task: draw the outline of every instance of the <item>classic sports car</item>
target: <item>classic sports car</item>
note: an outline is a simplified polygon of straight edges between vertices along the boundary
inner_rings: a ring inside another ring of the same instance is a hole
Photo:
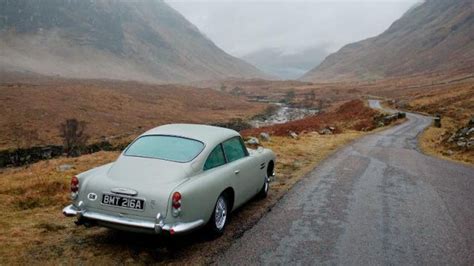
[[[126,148],[115,162],[101,166],[72,177],[71,184],[71,192],[72,204],[63,209],[64,216],[77,216],[76,224],[88,226],[97,225],[128,231],[170,234],[170,235],[187,232],[207,224],[210,232],[217,235],[222,234],[228,220],[229,213],[255,196],[266,197],[269,189],[270,178],[274,175],[275,155],[271,150],[260,148],[253,150],[247,149],[240,135],[234,130],[204,125],[182,124],[172,124],[158,127],[148,131],[137,138]]]

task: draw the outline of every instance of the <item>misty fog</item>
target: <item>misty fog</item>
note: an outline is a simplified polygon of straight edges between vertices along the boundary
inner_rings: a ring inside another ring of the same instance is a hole
[[[221,48],[232,55],[243,58],[259,67],[285,78],[294,78],[315,66],[297,60],[287,60],[293,55],[297,58],[302,58],[313,61],[316,65],[323,60],[326,55],[337,50],[346,44],[377,35],[386,29],[405,12],[420,0],[345,0],[275,1],[227,0],[213,1],[191,0],[166,0],[166,2],[181,13]],[[285,66],[279,66],[279,61],[292,62]],[[280,59],[275,58],[275,54],[280,55]],[[268,62],[266,66],[261,60]],[[315,47],[320,51],[315,53]]]

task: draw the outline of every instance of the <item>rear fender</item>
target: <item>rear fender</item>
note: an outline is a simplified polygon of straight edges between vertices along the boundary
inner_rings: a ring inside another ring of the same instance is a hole
[[[231,186],[231,177],[228,172],[229,170],[224,166],[208,170],[196,176],[192,177],[186,182],[177,187],[175,190],[182,194],[181,207],[181,211],[179,217],[174,217],[169,212],[166,218],[173,217],[173,222],[190,222],[201,219],[207,223],[213,212],[217,199],[222,192]],[[172,208],[168,208],[171,212]]]

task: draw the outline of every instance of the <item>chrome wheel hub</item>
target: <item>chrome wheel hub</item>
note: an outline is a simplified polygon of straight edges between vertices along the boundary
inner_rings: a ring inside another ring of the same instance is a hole
[[[216,205],[215,214],[215,222],[216,228],[220,230],[223,229],[224,226],[226,221],[227,215],[227,207],[224,199],[221,195],[218,200]]]

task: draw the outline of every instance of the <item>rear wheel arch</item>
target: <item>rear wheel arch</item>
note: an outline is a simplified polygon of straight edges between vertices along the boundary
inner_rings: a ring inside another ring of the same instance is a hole
[[[267,167],[267,177],[273,176],[274,170],[275,165],[273,160],[270,160]]]
[[[229,211],[232,211],[234,205],[235,199],[235,192],[233,188],[232,187],[228,187],[220,194],[223,195],[224,195],[228,201],[229,205]]]

